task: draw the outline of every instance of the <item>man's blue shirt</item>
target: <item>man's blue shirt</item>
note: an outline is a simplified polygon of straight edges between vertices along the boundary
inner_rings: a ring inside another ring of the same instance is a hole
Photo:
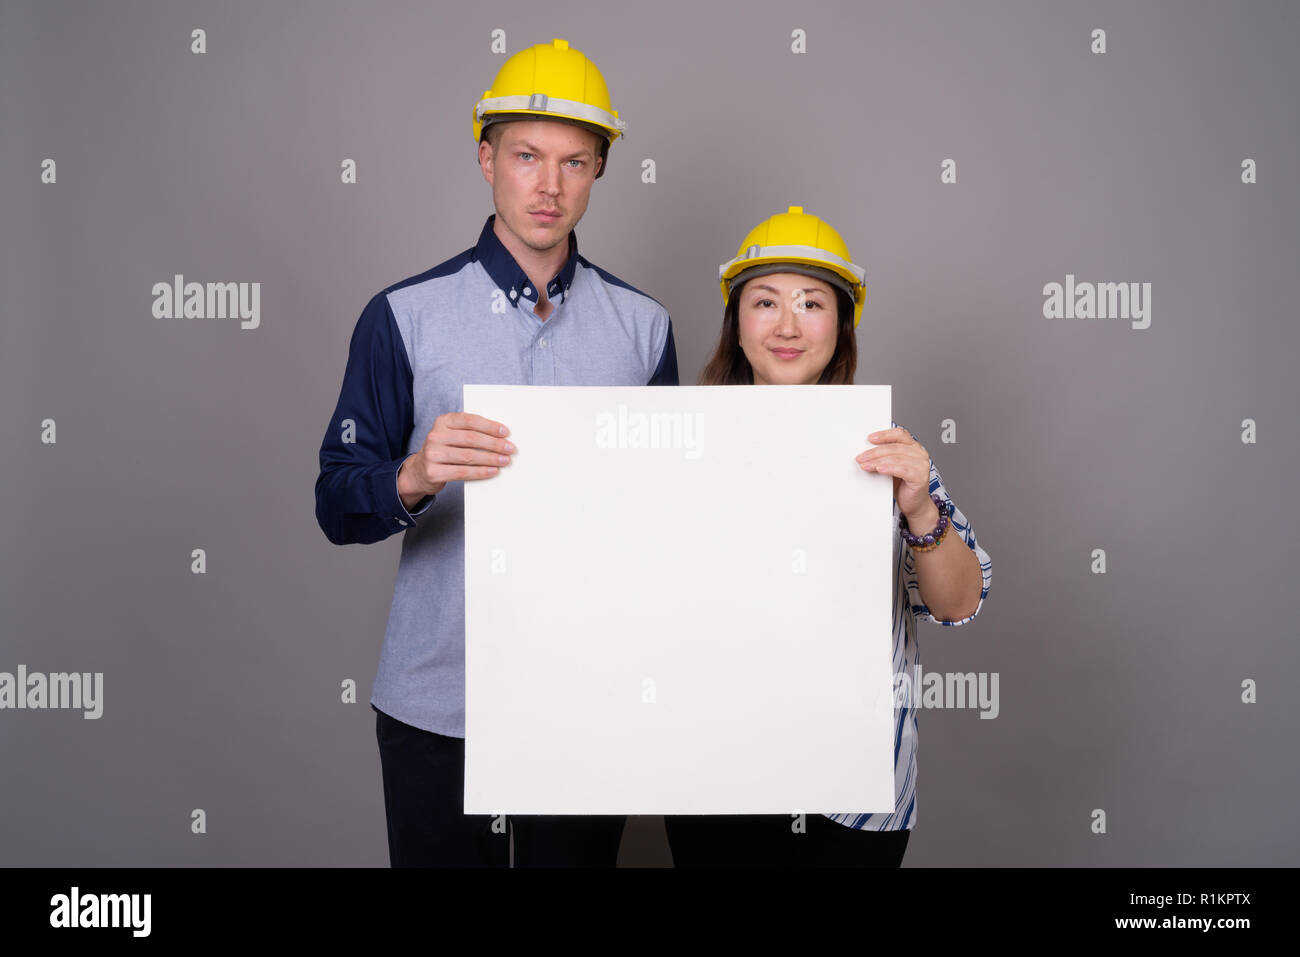
[[[366,304],[352,335],[340,396],[322,444],[316,491],[316,517],[324,533],[334,544],[373,543],[403,532],[401,555],[371,703],[387,714],[414,727],[456,737],[464,737],[464,483],[454,480],[407,511],[397,492],[396,474],[405,458],[419,450],[438,416],[461,409],[464,383],[576,386],[679,385],[671,318],[661,303],[580,256],[575,232],[570,233],[568,258],[545,290],[554,309],[543,322],[536,313],[538,291],[493,231],[495,214],[487,219],[475,246],[429,270],[385,288]]]

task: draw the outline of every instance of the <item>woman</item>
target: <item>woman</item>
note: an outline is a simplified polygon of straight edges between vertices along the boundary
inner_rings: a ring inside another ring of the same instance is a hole
[[[700,379],[700,385],[852,384],[857,360],[855,329],[860,319],[865,290],[864,270],[853,264],[841,236],[823,220],[793,206],[761,223],[742,241],[737,256],[719,269],[725,309],[720,340]],[[855,457],[863,470],[893,476],[894,512],[901,533],[894,538],[893,666],[897,688],[919,663],[914,624],[917,616],[947,625],[962,625],[976,616],[991,583],[991,564],[964,515],[954,506],[928,453],[908,430],[894,427],[867,436],[873,446]],[[669,816],[664,819],[676,866],[900,866],[915,818],[917,703],[899,696],[895,713],[895,808],[894,812],[793,815]]]

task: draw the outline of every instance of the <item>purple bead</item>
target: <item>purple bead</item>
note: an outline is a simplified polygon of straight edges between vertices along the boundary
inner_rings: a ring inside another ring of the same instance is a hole
[[[928,545],[933,544],[935,538],[931,535],[927,534],[923,540],[924,544]]]

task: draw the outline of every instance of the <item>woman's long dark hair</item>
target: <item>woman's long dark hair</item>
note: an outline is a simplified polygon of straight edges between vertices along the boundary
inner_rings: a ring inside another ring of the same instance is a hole
[[[740,297],[747,282],[732,287],[725,309],[720,339],[712,357],[703,370],[698,381],[698,385],[725,385],[754,384],[752,367],[739,343],[738,309]],[[837,287],[833,287],[836,297],[838,321],[836,349],[816,384],[853,384],[857,359],[856,338],[853,323],[854,305],[848,294]]]

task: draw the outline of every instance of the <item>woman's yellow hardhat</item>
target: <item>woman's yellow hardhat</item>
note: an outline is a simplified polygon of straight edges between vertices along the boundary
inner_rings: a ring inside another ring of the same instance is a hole
[[[864,270],[853,263],[846,245],[837,231],[819,217],[804,212],[801,206],[789,206],[787,212],[774,215],[758,225],[744,238],[735,258],[719,266],[719,277],[724,303],[728,300],[732,287],[759,275],[785,271],[801,273],[822,279],[844,290],[854,303],[854,329],[860,321],[866,286]]]

